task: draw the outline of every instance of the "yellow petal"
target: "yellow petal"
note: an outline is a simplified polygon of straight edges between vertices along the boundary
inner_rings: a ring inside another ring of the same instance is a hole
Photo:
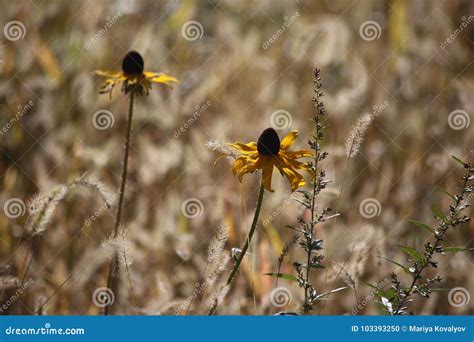
[[[262,163],[261,158],[251,158],[246,156],[242,156],[238,158],[234,161],[234,162],[232,170],[234,175],[238,177],[239,181],[241,181],[244,174],[251,173],[257,170],[258,169],[262,168]]]
[[[226,144],[230,147],[234,149],[241,154],[245,155],[249,155],[257,152],[257,143],[255,142],[251,142],[247,144],[236,142],[238,143]]]
[[[293,159],[289,158],[285,158],[285,162],[287,166],[291,166],[293,169],[298,170],[309,170],[310,168],[308,164],[307,163],[303,163]]]
[[[123,73],[119,71],[109,71],[95,70],[94,73],[95,75],[103,77],[114,78],[119,78],[123,77]]]
[[[156,83],[164,84],[168,86],[172,86],[172,83],[176,83],[178,84],[180,83],[178,79],[169,75],[162,73],[161,73],[144,72],[145,77],[150,81]]]
[[[296,159],[306,157],[314,157],[313,151],[302,149],[304,150],[288,151],[284,151],[284,154],[288,156],[288,157],[292,159]]]
[[[160,73],[151,72],[147,71],[144,71],[143,73],[146,78],[151,78],[156,77],[162,74]]]
[[[247,158],[242,156],[236,159],[235,160],[233,164],[232,170],[234,175],[235,176],[242,173],[245,167]]]
[[[288,160],[283,156],[279,156],[275,158],[276,160],[275,165],[279,170],[282,175],[287,178],[291,186],[293,193],[299,187],[306,185],[304,179],[297,171],[298,168],[293,165],[294,162],[299,163],[299,162],[292,160]]]
[[[267,156],[260,156],[260,158],[258,158],[262,160],[262,182],[265,189],[269,191],[273,192],[271,185],[273,169],[273,165],[272,158]]]
[[[294,143],[298,135],[298,131],[297,130],[293,130],[283,138],[280,144],[280,150],[285,150],[292,146]]]

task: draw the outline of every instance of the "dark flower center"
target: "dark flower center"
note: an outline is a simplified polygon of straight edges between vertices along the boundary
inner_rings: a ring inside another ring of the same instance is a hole
[[[269,156],[273,155],[277,155],[280,149],[280,140],[276,131],[272,128],[268,128],[263,131],[258,140],[257,145],[257,149],[259,154]]]
[[[134,51],[129,51],[125,56],[122,63],[122,69],[124,73],[129,74],[139,74],[143,73],[144,69],[144,61],[142,57],[138,52]]]

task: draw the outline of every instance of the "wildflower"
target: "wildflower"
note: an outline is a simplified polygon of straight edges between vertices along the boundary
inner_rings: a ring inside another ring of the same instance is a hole
[[[111,98],[113,89],[117,84],[122,83],[121,91],[127,94],[132,91],[139,95],[143,95],[143,89],[145,89],[148,96],[152,83],[157,83],[172,87],[172,83],[180,83],[177,79],[165,73],[160,72],[160,73],[144,71],[144,61],[141,55],[135,51],[130,51],[125,56],[122,62],[122,71],[108,71],[96,70],[94,74],[107,78],[101,87],[100,94],[109,93]]]
[[[180,83],[177,79],[165,73],[159,73],[144,71],[144,61],[141,55],[135,51],[130,51],[125,56],[122,63],[122,71],[94,71],[97,76],[107,77],[101,88],[100,93],[109,93],[111,95],[116,84],[122,83],[122,92],[130,95],[127,130],[125,137],[124,151],[125,150],[122,166],[122,178],[120,186],[117,212],[112,240],[118,238],[119,230],[122,220],[122,213],[124,205],[124,196],[127,179],[129,153],[132,135],[132,124],[134,107],[135,95],[142,95],[145,88],[147,96],[153,83],[160,83],[165,85],[171,87],[172,83]],[[125,251],[123,254],[123,260],[120,260],[121,252],[114,250],[110,264],[107,285],[113,292],[117,291],[119,281],[118,272],[120,269],[120,263],[125,264],[131,292],[133,298],[133,291]],[[104,314],[108,315],[113,305],[104,307]]]
[[[261,169],[263,173],[263,177],[262,182],[265,189],[272,192],[271,184],[273,167],[277,168],[283,176],[287,178],[291,186],[292,192],[298,188],[305,185],[305,181],[302,175],[298,173],[298,170],[305,170],[311,173],[312,169],[310,164],[297,161],[297,159],[305,157],[313,157],[312,151],[308,150],[302,150],[290,151],[289,149],[294,143],[298,135],[298,131],[294,130],[284,137],[281,141],[276,132],[273,128],[267,128],[261,134],[257,142],[251,142],[246,144],[238,142],[227,144],[241,155],[235,159],[233,166],[233,173],[241,181],[244,174],[255,172],[256,170]]]

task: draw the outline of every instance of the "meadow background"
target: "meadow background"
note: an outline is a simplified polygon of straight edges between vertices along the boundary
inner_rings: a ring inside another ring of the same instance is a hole
[[[216,153],[204,146],[210,140],[254,142],[266,127],[276,127],[281,137],[292,129],[299,129],[298,147],[306,148],[311,129],[313,68],[321,68],[327,116],[325,149],[330,153],[323,165],[331,182],[319,198],[321,206],[330,205],[341,216],[317,227],[317,235],[324,240],[325,269],[313,271],[313,284],[323,292],[346,285],[338,269],[340,265],[357,276],[359,301],[367,299],[359,314],[382,314],[368,283],[382,283],[397,268],[376,255],[382,255],[403,262],[407,259],[395,244],[422,247],[429,235],[407,222],[408,218],[434,224],[431,204],[446,208],[450,200],[435,188],[440,187],[456,193],[463,171],[450,155],[473,161],[474,133],[474,3],[468,0],[436,1],[61,1],[20,0],[0,2],[0,15],[2,27],[0,90],[1,125],[0,194],[0,287],[4,314],[55,314],[99,314],[102,309],[93,296],[106,285],[110,248],[107,243],[112,232],[116,206],[108,209],[100,192],[90,187],[74,187],[57,205],[45,231],[40,236],[24,236],[30,200],[36,194],[73,181],[86,174],[87,179],[95,179],[112,195],[119,187],[128,101],[117,86],[112,97],[98,94],[101,81],[91,73],[97,69],[120,70],[122,58],[128,50],[138,50],[145,59],[145,70],[168,72],[182,82],[171,91],[155,85],[148,97],[137,98],[124,219],[128,234],[123,242],[131,261],[129,277],[125,274],[119,292],[114,294],[120,314],[186,314],[181,304],[192,302],[191,314],[205,314],[206,304],[201,295],[211,295],[211,288],[195,292],[205,268],[209,243],[218,228],[225,224],[229,235],[225,251],[241,246],[250,226],[260,177],[247,174],[240,185],[232,175],[230,162],[222,160],[215,168]],[[283,305],[270,301],[276,279],[262,274],[275,271],[280,251],[292,234],[285,226],[295,224],[303,208],[289,199],[290,185],[275,171],[273,183],[275,193],[266,193],[259,229],[237,279],[218,310],[220,314],[273,314],[281,310],[296,311],[301,303],[302,291],[296,284],[280,279],[278,286],[287,288]],[[473,256],[472,252],[437,257],[444,291],[434,292],[429,299],[410,304],[417,314],[474,314],[474,298],[459,306],[450,304],[447,291],[457,287],[474,297]],[[332,294],[314,314],[351,314],[357,306],[351,289]],[[352,128],[364,113],[375,114],[356,157],[347,160],[344,146]],[[471,221],[448,235],[447,245],[473,247],[474,225]],[[291,273],[291,263],[299,257],[297,248],[285,260],[281,270]]]

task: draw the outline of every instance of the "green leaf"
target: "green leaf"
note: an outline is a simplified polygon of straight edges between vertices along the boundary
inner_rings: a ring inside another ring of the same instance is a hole
[[[397,292],[392,288],[388,288],[387,290],[383,290],[377,291],[374,293],[379,297],[385,297],[390,300],[396,297],[397,296]]]
[[[438,208],[435,206],[431,206],[432,211],[436,218],[444,221],[447,222],[447,219],[443,212]]]
[[[464,167],[466,167],[467,163],[460,159],[455,156],[452,155],[451,157],[457,162]]]
[[[377,255],[377,256],[382,258],[402,268],[406,273],[411,275],[412,273],[403,265],[393,260],[383,256],[379,255]]]
[[[413,220],[409,220],[407,221],[413,224],[434,234],[435,232],[435,230],[430,227],[430,226],[419,221]]]
[[[413,248],[407,246],[397,245],[395,246],[397,246],[405,253],[415,259],[416,261],[421,262],[424,260],[423,255]]]
[[[448,196],[451,200],[456,201],[456,199],[454,195],[445,190],[440,187],[436,187],[437,190],[444,194]]]
[[[271,272],[273,273],[266,273],[262,275],[274,276],[273,277],[281,278],[287,280],[298,282],[298,278],[295,276],[291,274],[281,273]]]
[[[446,252],[453,253],[469,251],[473,251],[474,249],[474,248],[455,247],[454,247],[447,247],[443,250]]]

